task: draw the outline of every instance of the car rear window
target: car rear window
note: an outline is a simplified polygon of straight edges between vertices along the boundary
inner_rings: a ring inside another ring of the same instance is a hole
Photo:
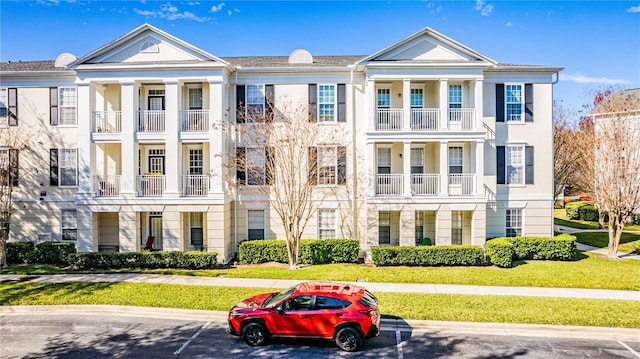
[[[361,304],[367,307],[373,307],[377,305],[377,299],[372,293],[367,290],[366,289],[362,297],[359,301]]]
[[[324,309],[340,309],[347,308],[351,303],[347,301],[336,298],[321,296],[316,297],[315,309],[321,310]]]

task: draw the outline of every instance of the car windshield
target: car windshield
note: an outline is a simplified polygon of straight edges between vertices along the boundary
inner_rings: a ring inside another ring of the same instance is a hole
[[[273,296],[269,298],[263,302],[262,307],[267,307],[272,306],[284,299],[290,296],[295,290],[296,286],[294,286]]]

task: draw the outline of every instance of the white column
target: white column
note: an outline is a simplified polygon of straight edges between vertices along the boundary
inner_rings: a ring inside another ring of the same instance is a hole
[[[77,121],[78,131],[77,148],[78,156],[77,160],[78,170],[78,190],[76,194],[79,198],[89,197],[91,192],[91,174],[95,172],[91,165],[90,151],[91,145],[91,104],[91,87],[89,83],[77,83]]]
[[[410,157],[411,149],[411,141],[405,141],[403,145],[403,196],[410,197],[412,192],[411,189],[411,155]]]
[[[475,195],[484,195],[484,140],[479,140],[473,144],[475,144],[475,166],[476,182],[475,186],[476,188]]]
[[[411,88],[409,79],[404,79],[403,82],[403,131],[411,131],[410,118],[411,118],[410,113],[411,109],[410,94],[410,88]]]
[[[208,155],[210,159],[210,173],[211,177],[209,194],[219,194],[223,193],[223,143],[225,130],[222,126],[228,125],[223,123],[225,107],[223,105],[223,84],[218,80],[209,80],[210,125],[210,152]]]
[[[166,186],[165,188],[164,197],[170,197],[175,198],[180,196],[180,185],[182,173],[181,149],[179,139],[179,129],[180,91],[180,85],[178,81],[174,80],[165,80],[165,175]]]
[[[475,100],[475,127],[480,130],[484,129],[483,128],[483,79],[478,79],[475,83],[475,94],[474,92]]]
[[[448,194],[448,142],[444,141],[440,141],[440,151],[439,155],[440,165],[440,195],[445,196]]]
[[[377,180],[376,179],[377,166],[376,162],[375,145],[373,142],[368,142],[365,157],[366,155],[365,163],[369,163],[371,167],[370,168],[370,177],[369,175],[370,180],[368,181],[367,190],[368,197],[375,197],[375,189]]]
[[[440,119],[440,130],[447,130],[448,126],[448,84],[447,79],[440,79],[439,99]]]
[[[366,91],[365,102],[366,110],[368,121],[369,126],[368,127],[368,131],[371,132],[375,130],[376,126],[375,127],[376,119],[376,93],[375,84],[373,80],[369,79],[366,83]]]
[[[128,198],[136,197],[136,190],[138,159],[138,152],[135,140],[135,135],[137,124],[138,85],[131,81],[126,82],[121,82],[121,116],[122,124],[121,161],[121,167],[122,171],[121,180],[121,196]]]

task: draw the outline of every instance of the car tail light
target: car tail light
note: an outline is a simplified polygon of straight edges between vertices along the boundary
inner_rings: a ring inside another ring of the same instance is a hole
[[[372,308],[368,309],[362,310],[358,310],[359,313],[369,316],[372,316],[374,312],[374,309]]]

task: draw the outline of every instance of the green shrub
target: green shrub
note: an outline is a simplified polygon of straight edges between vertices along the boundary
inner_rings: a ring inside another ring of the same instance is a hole
[[[76,252],[76,247],[75,243],[69,242],[43,242],[35,246],[36,250],[35,255],[35,262],[37,263],[57,265],[66,265],[68,262],[68,256]]]
[[[593,205],[589,204],[590,205],[586,205],[579,207],[579,218],[580,220],[589,221],[598,221],[598,211]]]
[[[636,225],[640,225],[640,213],[636,213],[638,214],[634,214],[633,219],[633,224]]]
[[[8,264],[21,264],[34,263],[36,254],[35,249],[35,244],[32,242],[9,242],[6,246],[6,250],[7,260]]]
[[[172,252],[154,251],[156,252],[88,252],[76,253],[69,255],[69,264],[76,269],[111,269],[130,268],[153,269],[165,268],[180,269],[208,269],[215,268],[217,261],[217,254],[214,252],[191,251],[185,252],[178,251]]]
[[[574,202],[566,203],[565,210],[568,219],[572,220],[576,220],[580,219],[580,216],[579,211],[581,207],[588,205],[588,203],[580,201],[578,201]]]
[[[357,240],[341,239],[315,240],[306,239],[300,240],[299,257],[299,263],[310,264],[341,263],[358,263],[359,244]],[[253,240],[241,242],[239,249],[239,261],[242,263],[248,263],[253,264],[273,261],[283,263],[288,263],[288,259],[285,240]]]
[[[378,266],[396,266],[400,265],[407,266],[478,266],[484,264],[484,253],[481,247],[466,245],[456,245],[454,246],[421,246],[417,247],[405,246],[379,246],[371,247],[371,251],[373,262]]]
[[[515,251],[514,246],[506,237],[492,239],[486,242],[485,248],[487,257],[489,261],[499,267],[508,268],[512,267],[515,255]]]
[[[432,244],[432,242],[430,238],[426,237],[421,239],[420,244],[422,246],[431,246]]]

